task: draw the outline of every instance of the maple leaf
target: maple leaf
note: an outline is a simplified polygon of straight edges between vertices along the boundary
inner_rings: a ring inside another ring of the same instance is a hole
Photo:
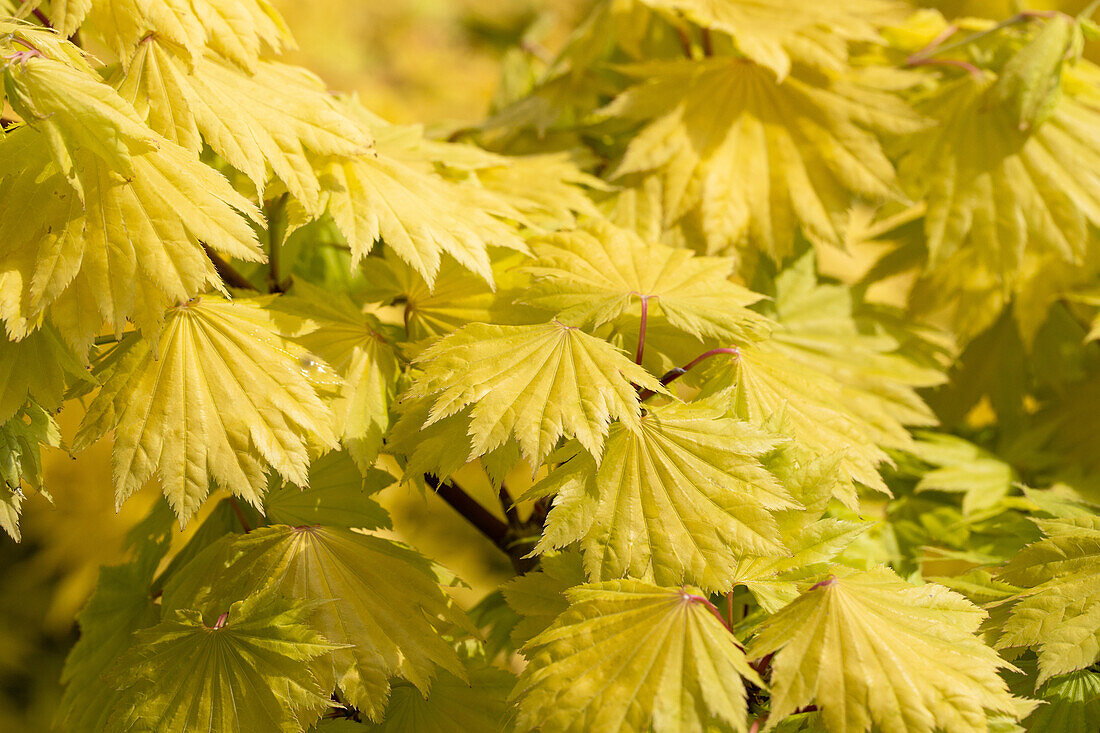
[[[369,136],[342,109],[327,92],[322,81],[304,69],[271,61],[257,61],[250,74],[208,55],[196,60],[187,59],[166,42],[152,36],[142,42],[118,90],[122,96],[130,101],[152,128],[170,140],[198,154],[204,141],[232,166],[245,173],[262,194],[268,178],[268,166],[313,218],[323,213],[322,188],[311,159],[329,155],[350,156],[367,151],[372,143]]]
[[[727,280],[735,261],[731,258],[699,257],[686,250],[646,243],[631,231],[597,220],[578,229],[535,240],[533,244],[536,260],[525,270],[535,277],[533,287],[522,297],[525,303],[556,313],[559,319],[585,327],[597,327],[614,320],[632,307],[635,297],[643,304],[652,304],[671,326],[696,336],[740,340],[753,339],[766,329],[767,321],[758,314],[745,308],[763,297]]]
[[[469,627],[464,615],[450,604],[439,587],[436,568],[413,550],[395,542],[334,527],[300,527],[276,526],[257,529],[249,534],[226,540],[208,551],[209,562],[194,561],[190,575],[178,577],[164,591],[165,609],[184,607],[196,598],[204,608],[215,609],[232,598],[245,597],[265,586],[296,599],[319,603],[310,622],[332,642],[347,645],[333,653],[331,665],[338,685],[347,700],[375,720],[381,720],[390,686],[389,677],[397,675],[413,683],[421,693],[427,693],[437,666],[463,679],[466,672],[454,650],[433,627],[448,623]]]
[[[936,729],[987,731],[987,710],[1017,717],[1027,714],[1022,701],[1011,696],[997,670],[1010,666],[974,634],[985,613],[958,594],[936,585],[910,586],[884,567],[867,572],[839,571],[763,622],[746,652],[749,658],[772,656],[770,728],[802,706],[817,704],[827,728],[831,733],[865,731],[875,726],[884,730],[929,733]]]
[[[329,703],[330,691],[322,688],[311,668],[340,646],[331,644],[305,623],[318,604],[290,601],[265,592],[236,603],[212,626],[207,626],[198,610],[178,610],[165,621],[135,634],[135,644],[117,663],[116,681],[122,691],[114,707],[112,725],[141,726],[166,733],[206,727],[221,731],[269,730],[296,733],[319,718]]]
[[[67,385],[79,381],[88,381],[89,377],[76,355],[63,343],[55,329],[46,325],[17,342],[5,340],[0,341],[0,423],[7,423],[27,403],[28,397],[45,409],[53,411],[61,407]]]
[[[370,155],[330,159],[325,170],[330,179],[327,195],[328,211],[351,247],[353,264],[368,255],[379,238],[432,286],[445,253],[492,285],[493,279],[491,264],[486,249],[490,245],[525,251],[527,247],[511,226],[477,207],[468,207],[456,185],[431,172],[426,172],[397,158],[376,152]]]
[[[160,2],[145,2],[141,0],[94,0],[87,15],[88,24],[127,67],[139,50],[142,41],[152,35],[160,36],[182,47],[194,62],[208,49],[239,65],[244,71],[252,71],[262,53],[267,50],[277,53],[294,48],[294,41],[284,21],[268,0],[164,0]]]
[[[848,481],[836,484],[837,497],[853,508],[859,502],[850,482],[854,480],[870,488],[890,493],[875,466],[888,458],[876,443],[874,426],[849,413],[840,384],[828,376],[791,359],[768,341],[739,348],[736,355],[711,368],[709,378],[700,394],[703,399],[726,399],[734,414],[759,426],[766,426],[779,415],[780,434],[791,437],[820,457],[838,456],[837,469]]]
[[[961,438],[955,436],[935,433],[918,433],[916,442],[909,452],[935,467],[930,470],[923,472],[915,488],[916,493],[930,490],[963,493],[962,509],[966,516],[994,506],[1007,496],[1017,479],[1016,473],[1010,465],[996,456]]]
[[[810,240],[839,246],[843,239],[841,229],[853,196],[884,200],[895,196],[894,170],[876,138],[875,130],[897,134],[914,131],[922,124],[897,97],[840,80],[824,85],[814,78],[796,73],[779,84],[770,70],[747,61],[728,58],[711,58],[699,61],[652,62],[633,70],[646,79],[624,92],[601,111],[604,116],[645,122],[643,129],[632,138],[611,179],[638,173],[660,176],[663,181],[664,224],[668,227],[699,205],[709,252],[749,239],[776,260],[790,254],[799,225]]]
[[[380,733],[420,733],[424,731],[443,733],[464,733],[501,730],[507,717],[507,698],[516,678],[510,673],[478,660],[470,664],[467,682],[447,672],[441,672],[426,699],[415,686],[400,681],[394,684],[387,707],[384,721],[378,724],[367,724],[363,729]]]
[[[820,282],[813,252],[809,251],[774,277],[775,296],[763,309],[778,325],[773,329],[769,345],[786,356],[832,378],[840,385],[840,401],[850,413],[866,425],[878,444],[886,447],[908,449],[913,441],[906,426],[928,426],[937,424],[937,417],[916,392],[916,388],[937,387],[947,380],[940,369],[922,363],[902,350],[901,338],[916,341],[921,338],[916,331],[892,333],[873,315],[859,313],[857,303],[851,291],[842,285]]]
[[[673,11],[702,26],[730,34],[743,54],[750,59],[771,70],[782,80],[791,70],[792,54],[800,45],[798,36],[823,28],[845,40],[872,40],[876,38],[876,21],[882,22],[904,17],[905,6],[891,0],[858,0],[854,2],[810,4],[797,0],[643,0],[644,4],[659,10]]]
[[[1038,685],[1055,675],[1064,674],[1088,667],[1100,659],[1100,576],[1096,571],[1100,553],[1100,517],[1092,514],[1069,519],[1034,520],[1048,537],[1024,548],[996,573],[998,578],[1026,589],[1018,594],[997,604],[999,616],[1008,615],[1001,626],[995,647],[1000,648],[1038,647],[1039,665]]]
[[[125,177],[135,176],[132,155],[153,151],[158,145],[157,136],[144,125],[132,107],[98,77],[86,62],[70,63],[39,55],[17,63],[5,63],[3,70],[4,88],[8,102],[24,121],[43,135],[53,158],[65,178],[83,200],[88,177],[95,174],[79,170],[75,158],[78,153],[85,152],[101,158],[110,169]]]
[[[430,346],[415,359],[425,370],[407,394],[411,399],[432,396],[434,400],[425,428],[473,403],[469,433],[473,440],[470,460],[502,445],[514,433],[523,453],[534,466],[542,462],[562,436],[576,438],[592,456],[600,456],[611,419],[617,419],[630,429],[638,429],[641,410],[634,385],[666,394],[664,387],[644,369],[630,362],[620,350],[578,329],[556,322],[526,326],[468,325]]]
[[[1035,697],[1047,703],[1038,707],[1025,722],[1028,730],[1046,733],[1074,733],[1100,728],[1100,672],[1083,670],[1050,679],[1036,690]]]
[[[366,472],[375,460],[389,425],[389,411],[394,398],[400,366],[397,355],[376,317],[366,314],[345,294],[334,295],[301,279],[294,279],[293,296],[280,298],[272,306],[276,311],[292,313],[306,320],[304,325],[295,332],[293,340],[332,366],[343,379],[338,399],[331,405],[336,419],[336,428],[343,444],[362,471]]]
[[[336,441],[330,415],[311,384],[306,367],[316,361],[305,350],[281,338],[262,302],[228,302],[216,296],[204,296],[171,309],[161,332],[144,337],[131,335],[107,355],[97,370],[104,384],[91,404],[74,442],[78,450],[113,429],[112,463],[118,504],[124,501],[157,471],[165,495],[183,525],[207,496],[212,480],[258,507],[266,484],[265,463],[296,485],[306,484],[310,444],[335,447]]]
[[[515,724],[517,730],[577,731],[596,730],[702,730],[713,724],[746,731],[746,708],[743,678],[763,687],[763,683],[751,668],[735,638],[714,614],[706,598],[693,588],[663,588],[633,579],[578,586],[566,592],[571,606],[547,629],[522,649],[529,662],[512,693],[520,705]]]
[[[501,591],[508,606],[523,618],[510,631],[511,640],[518,648],[551,625],[555,618],[568,609],[569,604],[565,591],[586,581],[582,558],[579,552],[567,550],[563,552],[545,552],[540,556],[538,570],[526,573],[513,579],[502,586]]]
[[[898,175],[908,184],[910,196],[926,200],[925,231],[931,265],[941,265],[954,251],[971,246],[977,259],[996,276],[1005,277],[1020,267],[1027,249],[1050,254],[1074,264],[1085,251],[1089,223],[1100,224],[1100,184],[1093,173],[1080,170],[1082,160],[1100,160],[1100,149],[1095,131],[1100,128],[1100,104],[1092,87],[1100,70],[1084,61],[1064,74],[1063,93],[1046,120],[1032,130],[1021,130],[1010,109],[989,99],[995,88],[995,76],[988,73],[945,80],[916,101],[917,109],[939,123],[902,141]]]
[[[60,720],[71,730],[101,731],[106,728],[115,689],[112,685],[109,673],[115,663],[134,643],[134,631],[152,626],[160,620],[159,608],[149,590],[158,565],[169,547],[165,537],[142,546],[133,561],[126,564],[101,568],[94,592],[76,617],[82,634],[67,656],[61,676],[66,689],[60,703]]]
[[[0,492],[0,527],[17,542],[21,540],[19,521],[22,503],[25,497],[21,487],[23,483],[36,491],[43,491],[43,463],[40,446],[46,445],[56,447],[61,446],[61,434],[52,414],[34,401],[30,401],[0,427],[0,477],[6,485]]]
[[[104,318],[120,332],[129,317],[148,327],[162,320],[165,308],[221,282],[201,245],[244,260],[262,260],[254,232],[238,211],[257,221],[263,220],[255,206],[234,191],[225,179],[181,148],[162,140],[157,150],[130,157],[135,175],[124,179],[99,157],[83,152],[76,157],[81,176],[95,184],[87,187],[84,209],[48,155],[44,138],[30,128],[22,128],[0,141],[0,171],[0,237],[8,244],[0,253],[0,311],[10,333],[19,338],[29,332],[33,323],[49,306],[51,318],[67,341],[85,351],[100,331]]]
[[[51,0],[49,4],[49,16],[51,24],[61,37],[70,38],[82,24],[93,6],[94,0]]]
[[[723,416],[723,410],[703,405],[672,404],[647,410],[636,431],[613,425],[599,467],[586,452],[557,468],[527,494],[531,497],[557,493],[538,552],[580,540],[589,577],[599,581],[628,576],[650,579],[662,586],[688,582],[712,591],[729,590],[738,558],[746,553],[774,557],[787,553],[771,510],[796,508],[787,490],[754,458],[773,449],[777,440],[746,423]]]
[[[529,280],[518,266],[528,260],[526,256],[512,251],[502,255],[498,252],[492,254],[494,289],[483,279],[459,265],[450,257],[443,258],[435,279],[430,286],[411,265],[396,257],[388,248],[382,251],[383,256],[366,258],[362,264],[369,284],[364,296],[366,300],[400,305],[408,340],[415,342],[432,342],[472,322],[515,324],[529,322],[536,313],[512,302]]]

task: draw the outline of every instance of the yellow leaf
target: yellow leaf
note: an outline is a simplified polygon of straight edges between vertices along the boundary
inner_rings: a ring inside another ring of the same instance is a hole
[[[109,86],[101,81],[86,64],[78,67],[45,57],[35,57],[22,62],[8,63],[3,66],[3,78],[8,101],[26,122],[45,136],[54,159],[69,182],[83,198],[86,182],[74,159],[78,154],[87,157],[97,156],[113,170],[126,177],[136,175],[130,156],[154,150],[158,144],[156,135],[143,124],[131,106]]]
[[[562,320],[588,327],[597,327],[614,320],[632,308],[635,298],[647,304],[647,314],[660,312],[671,326],[696,336],[738,340],[755,340],[767,327],[767,319],[745,308],[763,297],[728,280],[734,262],[732,258],[698,257],[688,250],[647,243],[631,231],[600,221],[594,221],[577,230],[563,232],[534,241],[536,261],[525,270],[536,277],[533,286],[523,297],[524,302],[553,312]]]
[[[142,0],[95,0],[88,15],[88,27],[128,66],[136,53],[142,40],[151,35],[160,36],[184,48],[190,59],[195,62],[207,48],[250,72],[264,50],[277,53],[294,48],[294,42],[281,16],[267,0],[159,0],[153,3]]]
[[[592,731],[672,731],[747,730],[744,678],[763,688],[763,682],[749,665],[737,640],[714,614],[708,600],[693,587],[663,588],[632,579],[579,586],[565,592],[571,604],[549,628],[527,643],[523,651],[529,661],[513,693],[520,704],[515,726],[520,732],[536,729],[554,733]]]
[[[575,438],[595,457],[600,456],[611,419],[619,419],[628,429],[639,430],[640,407],[635,386],[668,394],[657,380],[609,344],[576,328],[556,322],[526,326],[468,325],[426,349],[415,359],[426,370],[407,395],[412,399],[431,396],[434,402],[425,426],[454,414],[473,403],[469,433],[473,439],[470,460],[499,447],[514,433],[524,454],[534,466],[542,462],[562,436]]]
[[[893,169],[874,132],[904,133],[917,129],[922,123],[897,97],[841,80],[830,83],[799,69],[780,84],[769,69],[750,62],[726,57],[692,61],[655,62],[626,69],[644,79],[603,109],[602,115],[644,122],[642,129],[631,141],[612,178],[642,173],[663,179],[665,227],[669,227],[695,207],[700,207],[709,252],[749,240],[776,259],[790,254],[798,227],[813,241],[839,246],[843,239],[842,228],[854,196],[881,200],[896,195]]]
[[[782,80],[790,72],[792,49],[798,49],[799,35],[823,28],[845,40],[873,40],[876,36],[876,21],[900,20],[908,9],[900,3],[889,0],[846,0],[842,2],[807,2],[803,0],[642,0],[645,4],[656,9],[674,11],[702,26],[730,34],[743,54],[757,63],[770,69]]]
[[[859,733],[874,728],[902,733],[931,733],[935,730],[987,732],[987,712],[1002,712],[1017,719],[1026,714],[1021,701],[1011,696],[997,669],[1010,667],[974,633],[986,613],[959,595],[935,584],[912,587],[885,568],[867,572],[841,571],[818,584],[761,624],[746,653],[752,659],[772,654],[770,729],[802,706],[817,704],[829,733]]]
[[[132,157],[133,177],[123,177],[100,158],[83,152],[76,161],[81,177],[89,182],[84,210],[47,154],[45,138],[25,127],[0,141],[0,159],[5,176],[0,182],[0,274],[0,311],[11,334],[23,336],[47,308],[67,341],[86,349],[105,320],[119,332],[131,318],[143,325],[157,324],[168,306],[185,300],[213,285],[220,286],[220,280],[201,245],[237,258],[254,261],[263,259],[253,231],[239,211],[258,221],[262,218],[254,205],[235,192],[225,179],[188,152],[163,139],[158,149]]]
[[[308,379],[308,367],[314,360],[307,352],[278,336],[270,314],[254,302],[227,302],[215,296],[202,296],[170,310],[161,333],[126,338],[97,368],[104,385],[91,404],[75,440],[75,448],[83,448],[109,430],[115,430],[112,454],[117,503],[121,503],[157,472],[165,495],[183,525],[207,496],[212,481],[260,508],[268,464],[287,480],[300,485],[306,485],[310,444],[332,449],[337,443],[331,416]]]
[[[635,432],[613,425],[599,466],[584,452],[557,468],[527,494],[528,498],[557,493],[537,550],[541,552],[580,540],[589,577],[599,581],[627,576],[650,579],[663,586],[687,582],[717,593],[731,589],[738,559],[746,554],[776,557],[787,553],[771,511],[799,507],[784,487],[755,459],[775,447],[778,440],[746,423],[723,416],[724,411],[703,405],[675,403],[647,410]]]
[[[204,141],[231,165],[245,173],[261,192],[268,179],[268,166],[313,217],[322,214],[321,186],[310,158],[332,155],[352,155],[368,151],[371,138],[339,108],[318,78],[303,69],[271,61],[257,61],[249,73],[208,54],[191,63],[168,43],[153,36],[141,42],[119,90],[158,133],[198,154]]]
[[[343,378],[338,399],[333,403],[337,431],[345,447],[364,474],[374,462],[389,426],[389,415],[400,367],[396,353],[384,335],[377,319],[365,313],[345,294],[334,295],[303,280],[295,279],[292,296],[280,297],[272,307],[275,311],[295,313],[307,322],[294,336],[295,341],[331,365]]]

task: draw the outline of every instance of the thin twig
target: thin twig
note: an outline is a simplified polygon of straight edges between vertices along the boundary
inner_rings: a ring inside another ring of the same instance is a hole
[[[641,365],[643,358],[647,327],[648,309],[649,296],[640,295],[641,303],[641,311],[638,341],[635,360],[636,364]]]
[[[229,501],[231,507],[246,534],[251,532],[252,528],[245,515],[242,508],[237,501],[236,497],[230,496]]]
[[[714,55],[713,42],[711,31],[709,28],[701,28],[701,42],[703,53],[705,57],[710,57]]]
[[[670,370],[660,378],[660,382],[662,386],[666,386],[683,375],[703,361],[716,355],[725,354],[733,356],[735,358],[739,358],[740,352],[737,347],[729,347],[713,349],[702,354],[694,359],[683,367],[676,367]],[[644,401],[656,393],[652,390],[647,389],[640,391],[638,396],[640,401]]]
[[[704,605],[720,622],[723,626],[730,634],[736,646],[744,653],[745,649],[733,633],[731,625],[728,623],[719,610],[710,600],[703,596],[695,594],[689,593],[685,590],[681,591],[683,598],[691,603],[699,603]]]

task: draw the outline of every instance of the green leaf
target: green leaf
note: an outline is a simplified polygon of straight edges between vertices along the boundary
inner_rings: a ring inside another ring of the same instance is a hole
[[[512,641],[519,647],[546,629],[558,615],[567,610],[569,603],[565,593],[569,589],[586,581],[580,552],[566,551],[559,553],[547,552],[540,557],[539,570],[527,573],[511,580],[501,588],[508,606],[524,618],[512,630]]]
[[[471,663],[467,682],[445,672],[440,673],[426,699],[414,685],[400,682],[394,685],[383,723],[364,726],[364,730],[382,733],[420,733],[424,731],[443,733],[491,733],[502,730],[507,712],[507,697],[515,682],[515,677],[510,673],[490,666],[483,661],[476,660]]]
[[[515,725],[518,731],[650,730],[658,732],[705,729],[725,725],[743,733],[747,729],[744,678],[763,688],[763,683],[749,665],[737,641],[708,607],[709,601],[692,588],[663,588],[632,579],[579,586],[567,592],[571,606],[523,649],[529,661],[513,693],[520,706]]]
[[[886,568],[868,572],[838,571],[761,624],[746,653],[753,659],[772,654],[770,721],[779,721],[803,706],[816,703],[830,733],[855,733],[873,728],[910,733],[930,733],[934,730],[987,731],[987,711],[1022,717],[1030,708],[1011,696],[997,670],[1010,666],[974,634],[985,613],[958,594],[936,585],[910,586]]]
[[[902,340],[914,341],[918,339],[915,331],[891,333],[875,315],[859,312],[860,305],[850,288],[820,281],[813,252],[809,251],[774,277],[775,298],[763,308],[778,323],[768,343],[782,354],[832,378],[840,385],[841,402],[851,414],[867,425],[879,445],[896,448],[908,448],[913,442],[905,425],[929,426],[937,424],[937,417],[916,392],[916,388],[936,387],[946,381],[941,371],[904,352]]]
[[[469,434],[473,440],[469,461],[502,445],[510,435],[515,435],[525,456],[535,465],[542,462],[562,436],[576,439],[594,456],[600,456],[611,419],[618,419],[629,429],[638,430],[641,410],[634,386],[667,394],[658,381],[612,346],[576,328],[557,322],[527,326],[468,325],[435,343],[415,359],[426,370],[407,394],[411,398],[432,396],[434,401],[425,428],[473,404]]]
[[[739,348],[738,353],[711,367],[701,395],[705,398],[725,400],[734,414],[758,426],[777,424],[779,434],[789,436],[819,457],[837,458],[840,475],[847,480],[836,485],[837,497],[854,509],[857,500],[850,482],[856,481],[870,488],[889,493],[875,466],[887,460],[886,454],[876,443],[878,432],[875,425],[857,415],[853,415],[842,386],[826,374],[795,361],[769,341]]]
[[[580,540],[588,576],[596,580],[610,580],[628,575],[666,585],[688,582],[713,592],[730,589],[737,561],[744,555],[779,556],[787,553],[771,511],[798,507],[787,491],[755,458],[773,449],[777,440],[746,423],[723,416],[723,410],[703,405],[676,403],[647,410],[636,431],[613,425],[599,466],[584,452],[558,468],[528,493],[532,496],[557,493],[538,552]]]
[[[60,408],[68,384],[81,380],[88,381],[89,377],[78,359],[59,337],[55,329],[49,326],[43,326],[17,342],[5,340],[0,341],[0,424],[10,421],[30,398],[45,408],[52,411]]]
[[[762,297],[727,280],[735,261],[731,258],[697,257],[687,250],[647,243],[631,231],[600,221],[595,221],[577,230],[562,232],[535,241],[533,245],[537,260],[525,270],[535,276],[534,286],[523,296],[524,302],[556,314],[563,321],[594,328],[614,320],[632,308],[635,298],[649,303],[648,314],[661,313],[671,326],[699,337],[712,337],[725,340],[753,340],[767,329],[767,321],[746,307]]]
[[[233,604],[212,626],[207,626],[201,614],[193,610],[177,610],[168,619],[135,635],[136,644],[117,665],[117,681],[123,694],[116,699],[111,725],[134,726],[165,733],[191,731],[198,727],[230,733],[265,730],[297,733],[317,719],[329,704],[329,691],[321,687],[312,668],[340,646],[331,644],[305,623],[317,604],[292,601],[265,592]]]
[[[390,686],[389,677],[396,675],[409,681],[427,694],[437,667],[464,678],[464,669],[455,652],[438,633],[447,624],[470,626],[463,614],[450,603],[439,587],[436,568],[416,552],[398,543],[336,527],[298,527],[276,526],[262,528],[209,549],[205,558],[194,560],[195,566],[164,589],[164,609],[184,608],[197,600],[205,609],[217,609],[235,598],[246,597],[264,587],[302,601],[322,603],[313,614],[310,622],[332,642],[343,645],[331,657],[331,670],[345,699],[375,720],[381,720]]]
[[[1017,479],[1016,473],[1011,466],[996,456],[961,438],[949,435],[934,433],[920,433],[914,447],[909,450],[919,458],[936,468],[923,472],[915,488],[917,492],[932,490],[963,494],[963,514],[968,515],[994,507],[1007,496]]]
[[[160,610],[150,589],[156,569],[168,548],[167,536],[162,536],[141,549],[133,561],[127,564],[101,568],[94,592],[77,617],[80,627],[80,638],[69,652],[60,681],[67,686],[60,702],[59,719],[69,731],[105,731],[116,691],[109,674],[118,660],[135,643],[134,632],[155,625],[160,619]]]
[[[1036,733],[1076,733],[1100,728],[1100,673],[1088,669],[1049,679],[1036,691],[1035,696],[1046,703],[1038,707],[1025,722],[1027,730]]]
[[[306,486],[310,445],[335,446],[336,440],[329,413],[317,395],[308,370],[317,360],[277,335],[271,314],[261,307],[264,302],[226,301],[214,296],[204,296],[171,309],[162,332],[145,337],[128,336],[98,367],[104,385],[92,402],[74,442],[79,450],[110,430],[115,430],[112,454],[117,503],[121,503],[157,472],[164,492],[183,525],[208,495],[212,481],[258,507],[267,482],[263,467],[270,464],[284,479]]]

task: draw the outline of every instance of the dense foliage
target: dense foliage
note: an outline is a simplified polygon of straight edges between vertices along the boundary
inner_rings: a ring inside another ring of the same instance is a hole
[[[530,37],[512,54],[490,118],[437,135],[390,123],[278,56],[294,46],[287,25],[267,0],[0,0],[0,60],[5,108],[0,156],[0,426],[1,525],[15,541],[26,495],[43,491],[43,451],[83,450],[109,435],[116,503],[154,481],[164,496],[128,534],[128,563],[102,569],[61,676],[66,690],[53,724],[65,731],[760,731],[1082,731],[1100,728],[1100,352],[1100,68],[1087,59],[1093,12],[1022,11],[1005,19],[956,18],[894,0],[600,0],[555,56]],[[467,609],[452,594],[462,579],[393,536],[379,493],[390,487],[440,496],[508,558],[516,576]],[[83,416],[75,435],[63,438],[55,417],[62,406]]]

